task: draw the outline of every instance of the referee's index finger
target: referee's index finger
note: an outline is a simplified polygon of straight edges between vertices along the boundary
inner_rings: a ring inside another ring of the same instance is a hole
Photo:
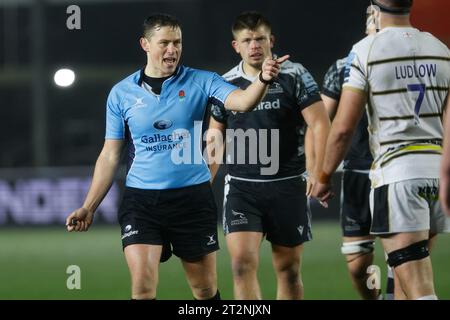
[[[276,59],[276,62],[281,64],[282,63],[289,59],[290,57],[290,55],[283,55],[285,56]]]

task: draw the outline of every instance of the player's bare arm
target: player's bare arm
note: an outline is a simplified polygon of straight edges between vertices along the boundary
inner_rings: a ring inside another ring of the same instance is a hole
[[[336,100],[326,95],[322,94],[321,93],[321,97],[327,113],[331,121],[333,120],[336,114],[338,106],[339,101]],[[308,191],[307,195],[311,196],[311,195],[313,184],[308,181],[308,188],[307,186]],[[306,142],[309,137],[307,136],[305,139],[305,148],[307,151],[306,146]],[[326,204],[321,202],[322,205],[326,206]],[[321,167],[317,169],[320,171]],[[316,182],[316,180],[313,181]]]
[[[225,102],[225,109],[241,112],[251,111],[261,100],[265,94],[269,83],[276,78],[281,68],[281,64],[289,58],[289,54],[277,59],[266,58],[263,63],[260,77],[253,82],[246,90],[238,89],[229,94]]]
[[[97,160],[91,185],[83,205],[81,208],[75,210],[67,217],[66,222],[67,229],[69,232],[76,231],[87,231],[92,223],[94,213],[109,190],[113,182],[115,174],[119,165],[121,153],[123,146],[123,140],[113,140],[107,139]]]
[[[321,97],[323,102],[325,106],[325,108],[329,116],[330,120],[333,120],[336,114],[338,107],[338,103],[340,102],[326,95],[322,94]]]
[[[314,183],[322,167],[324,156],[325,146],[330,128],[330,122],[326,111],[323,102],[318,101],[302,111],[302,115],[308,126],[308,131],[312,131],[306,137],[310,140],[306,143],[313,146],[308,146],[309,152],[313,151],[313,159],[314,159],[311,170],[309,179]],[[307,190],[307,195],[310,195],[310,190]],[[307,165],[311,167],[311,164]]]
[[[443,153],[441,165],[440,176],[440,194],[439,196],[443,210],[450,216],[450,114],[449,110],[450,106],[450,98],[447,94],[446,106],[444,108],[444,130]]]
[[[313,179],[312,174],[314,170],[315,164],[314,166],[315,160],[314,139],[314,135],[309,127],[307,127],[305,135],[305,155],[306,167],[306,171],[308,175],[307,179],[306,196],[310,196],[312,189],[313,182],[314,178]]]
[[[331,184],[331,176],[337,168],[347,152],[352,140],[353,134],[363,114],[366,101],[365,92],[344,88],[337,112],[331,127],[330,133],[327,140],[322,170],[318,176],[318,180],[313,189],[312,196],[317,198],[321,201],[326,202],[332,197]]]
[[[218,121],[217,122],[212,116],[210,119],[206,137],[208,162],[211,175],[211,183],[213,182],[223,158],[223,154],[225,149],[224,142],[226,125]]]

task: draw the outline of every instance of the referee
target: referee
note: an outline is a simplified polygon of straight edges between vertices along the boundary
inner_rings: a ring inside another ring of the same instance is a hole
[[[218,248],[216,209],[209,181],[211,176],[201,154],[200,141],[195,141],[194,137],[203,118],[207,105],[212,101],[223,103],[225,107],[239,112],[250,111],[264,96],[268,84],[278,73],[281,65],[289,56],[276,59],[266,59],[259,77],[244,91],[228,83],[215,73],[194,69],[179,65],[182,51],[182,33],[180,24],[175,17],[164,14],[155,14],[148,17],[143,24],[143,32],[140,43],[147,56],[147,65],[121,81],[113,87],[108,97],[106,109],[106,133],[104,146],[97,160],[91,186],[83,205],[68,216],[66,223],[68,231],[87,231],[93,220],[94,213],[111,186],[118,167],[122,151],[126,144],[128,162],[125,191],[118,215],[122,233],[122,243],[132,282],[132,299],[156,299],[159,263],[169,258],[172,252],[181,259],[194,299],[220,299],[217,283],[215,252]]]

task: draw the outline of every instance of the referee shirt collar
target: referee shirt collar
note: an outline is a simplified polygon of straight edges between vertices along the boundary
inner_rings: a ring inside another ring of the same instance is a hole
[[[144,80],[145,65],[140,71],[140,73],[137,84],[140,86],[142,86],[142,84]],[[177,67],[173,75],[169,78],[167,79],[172,79],[174,77],[178,76],[179,73],[182,68],[181,66],[177,66]]]

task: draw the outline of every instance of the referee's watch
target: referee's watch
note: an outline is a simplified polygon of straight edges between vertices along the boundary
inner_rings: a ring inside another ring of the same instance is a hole
[[[270,85],[274,83],[275,79],[273,77],[272,80],[268,80],[270,81],[263,79],[262,74],[262,72],[260,72],[259,75],[259,79],[262,83],[266,85]]]

